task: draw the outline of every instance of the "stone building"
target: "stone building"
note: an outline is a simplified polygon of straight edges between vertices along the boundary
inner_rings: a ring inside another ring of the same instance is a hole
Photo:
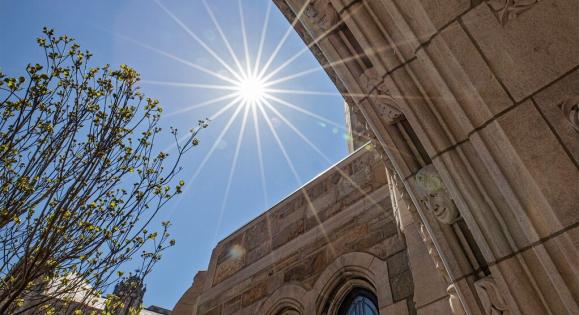
[[[213,253],[208,271],[198,272],[191,288],[180,299],[172,314],[348,314],[349,306],[370,314],[429,314],[510,315],[579,314],[579,107],[579,0],[273,0],[309,47],[343,95],[346,102],[347,121],[352,132],[351,155],[218,244]],[[363,145],[370,138],[375,145]]]

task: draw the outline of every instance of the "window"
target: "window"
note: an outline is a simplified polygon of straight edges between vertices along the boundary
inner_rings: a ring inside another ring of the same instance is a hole
[[[300,313],[294,309],[290,308],[286,308],[282,310],[277,314],[280,315],[300,315]]]
[[[342,303],[338,312],[338,315],[378,315],[377,300],[374,294],[366,290],[360,289],[354,289],[347,296]]]

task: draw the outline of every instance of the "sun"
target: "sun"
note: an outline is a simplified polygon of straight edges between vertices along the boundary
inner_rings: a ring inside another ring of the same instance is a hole
[[[266,84],[263,80],[256,76],[250,76],[245,77],[236,84],[236,91],[238,95],[241,99],[242,103],[247,104],[257,104],[262,103],[267,96],[267,91]]]

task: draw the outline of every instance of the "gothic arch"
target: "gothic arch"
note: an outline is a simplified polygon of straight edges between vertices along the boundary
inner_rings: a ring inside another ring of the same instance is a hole
[[[338,258],[324,270],[309,293],[310,299],[308,299],[307,314],[335,314],[341,303],[349,292],[355,288],[365,289],[375,294],[378,300],[378,308],[392,303],[392,297],[390,285],[388,281],[388,270],[386,262],[370,254],[361,252],[353,252],[342,255]]]
[[[278,289],[265,300],[259,309],[258,314],[272,315],[276,315],[285,310],[292,310],[300,314],[305,314],[304,300],[306,297],[306,290],[299,285],[291,284],[282,286]]]

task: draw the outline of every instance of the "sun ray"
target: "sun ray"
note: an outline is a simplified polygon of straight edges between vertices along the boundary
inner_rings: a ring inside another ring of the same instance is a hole
[[[283,105],[306,115],[319,120],[324,123],[326,123],[344,131],[349,131],[344,126],[340,124],[321,116],[314,113],[289,102],[285,101],[270,94],[265,97],[274,101],[279,104]],[[353,133],[356,135],[364,138],[370,140],[366,135],[358,133]]]
[[[233,100],[223,107],[216,113],[212,115],[209,119],[210,121],[215,119],[223,113],[225,112],[234,106],[239,100],[239,98],[238,98],[234,100]],[[172,150],[185,140],[190,136],[189,134],[185,134],[179,138],[176,143],[173,143],[166,147],[163,151],[164,151],[168,152]]]
[[[317,45],[317,43],[331,33],[340,26],[348,19],[358,10],[364,6],[358,6],[353,9],[346,14],[337,22],[329,28],[323,32],[308,44],[299,51],[293,56],[289,58],[282,64],[273,70],[269,72],[267,76],[264,77],[264,80],[267,81],[280,71],[282,70],[298,58],[304,53],[311,50],[312,46]]]
[[[198,166],[196,170],[187,180],[183,191],[190,191],[191,187],[203,169],[205,165],[209,160],[213,153],[216,149],[223,138],[226,134],[232,124],[240,113],[242,106],[238,106],[213,144],[208,152],[205,156],[202,161]],[[181,195],[177,200],[174,206],[169,213],[169,218],[175,210],[179,205],[185,198]],[[173,143],[171,147],[162,151],[168,152],[177,145]],[[236,102],[232,102],[224,107],[231,108]],[[183,136],[178,141],[182,142],[184,139],[188,138],[188,134],[187,137]]]
[[[260,177],[262,188],[262,192],[264,200],[264,208],[267,208],[268,198],[266,182],[263,158],[261,139],[258,119],[256,110],[256,106],[252,106],[252,113],[256,138],[257,151],[258,155],[258,160],[260,172]]]
[[[240,18],[242,36],[244,51],[246,67],[246,78],[249,77],[253,77],[251,70],[251,66],[249,50],[245,22],[242,0],[238,0],[238,7]]]
[[[309,90],[287,89],[276,89],[268,88],[265,90],[269,93],[283,94],[306,95],[329,96],[345,96],[358,97],[360,98],[369,96],[368,94],[358,93],[346,93],[344,94],[336,92],[332,92],[314,91]]]
[[[167,81],[147,80],[142,80],[139,82],[146,84],[157,85],[177,87],[181,87],[196,88],[204,89],[227,90],[235,90],[235,87],[231,85],[223,85],[201,84],[196,83],[176,82]]]
[[[209,117],[209,120],[212,121],[216,119],[230,108],[236,105],[240,105],[237,103],[241,101],[241,100],[240,96],[233,101],[225,106]]]
[[[292,123],[281,114],[270,102],[266,100],[264,104],[273,112],[294,132],[320,156],[324,159],[327,163],[332,164],[332,162],[328,156],[326,155],[313,143]],[[336,167],[337,172],[348,181],[364,196],[370,200],[373,204],[378,206],[382,208],[377,201],[365,192],[360,185],[353,180],[349,175],[340,168]]]
[[[237,82],[236,81],[223,75],[199,65],[193,63],[189,61],[176,56],[172,54],[139,41],[121,34],[119,33],[110,33],[113,35],[122,39],[130,42],[141,47],[156,53],[164,56],[174,61],[176,61],[197,70],[233,84]]]
[[[168,113],[162,117],[166,118],[170,117],[187,112],[214,104],[237,96],[237,95],[232,94],[228,94],[223,96],[206,101],[194,105],[188,106],[185,108]]]
[[[348,131],[345,127],[325,118],[299,107],[299,106],[293,104],[278,98],[270,94],[265,98],[273,100],[278,103],[287,107],[291,108],[295,110],[303,113],[307,115],[321,120],[322,121],[335,126],[336,127],[340,129]],[[370,140],[370,138],[362,134],[356,133],[355,134],[355,135],[360,136],[368,140]],[[397,148],[392,148],[393,150],[397,150]],[[399,153],[403,154],[402,152]]]
[[[268,209],[268,199],[267,184],[265,176],[265,172],[263,158],[261,139],[260,133],[259,124],[257,113],[256,106],[251,106],[252,113],[252,117],[254,124],[258,157],[258,164],[260,172],[260,176],[264,205],[264,209]],[[270,240],[273,240],[273,232],[270,214],[269,211],[265,211],[266,219],[267,232]],[[275,258],[271,254],[271,263],[273,263]]]
[[[355,60],[369,56],[369,53],[364,52],[345,58],[321,65],[318,65],[312,68],[290,75],[273,80],[268,80],[266,86],[269,86],[281,83],[297,78],[325,69],[329,68],[331,69],[335,66],[339,65]],[[378,48],[374,48],[370,55],[375,54],[383,50],[390,48],[390,46],[386,47]]]
[[[312,0],[306,0],[304,4],[296,15],[293,21],[288,28],[284,34],[282,38],[262,68],[258,76],[258,77],[262,77],[271,65],[271,64],[276,57],[282,47],[289,36],[294,30],[295,25],[298,23],[305,10],[311,1]]]
[[[207,0],[202,0],[203,4],[205,8],[220,36],[224,43],[225,43],[226,47],[234,61],[238,69],[240,75],[244,75],[243,67],[240,62],[239,59],[233,50],[229,41],[223,31],[213,12],[210,7],[206,1]]]
[[[220,143],[232,124],[233,123],[243,107],[242,106],[238,106],[235,111],[226,124],[226,125],[218,136],[208,152],[203,159],[199,165],[198,165],[196,170],[191,178],[190,183],[194,182],[204,168],[205,165],[208,161]]]
[[[239,106],[244,108],[244,112],[241,125],[240,130],[235,149],[234,155],[227,182],[223,199],[216,227],[214,242],[216,241],[219,228],[221,224],[226,205],[228,200],[232,182],[233,178],[236,168],[240,150],[244,135],[247,122],[248,113],[250,108],[247,106]],[[245,103],[240,105],[246,105]]]
[[[224,67],[233,75],[239,80],[242,79],[237,72],[232,69],[220,56],[216,53],[200,38],[166,7],[162,4],[161,4],[159,0],[153,0],[160,8],[192,38],[200,45],[216,60]]]
[[[273,1],[268,1],[268,5],[266,13],[260,38],[260,41],[258,46],[256,60],[255,58],[253,73],[258,73],[259,68],[263,51],[265,39],[267,33],[271,11],[272,5],[273,5]]]
[[[267,114],[262,106],[257,106],[261,112],[270,130],[288,165],[298,185],[302,185],[302,182],[293,163],[289,157],[283,144],[278,135]],[[319,227],[327,242],[328,243],[333,255],[335,255],[335,251],[332,245],[325,229],[323,223],[320,219],[314,206],[309,196],[303,187],[299,189],[302,193],[308,204],[308,207],[317,222]]]
[[[291,103],[283,100],[272,95],[268,95],[266,98],[274,101],[280,104],[293,109],[304,114],[317,119],[323,122],[339,128],[345,128],[340,124],[338,123],[316,114]]]

